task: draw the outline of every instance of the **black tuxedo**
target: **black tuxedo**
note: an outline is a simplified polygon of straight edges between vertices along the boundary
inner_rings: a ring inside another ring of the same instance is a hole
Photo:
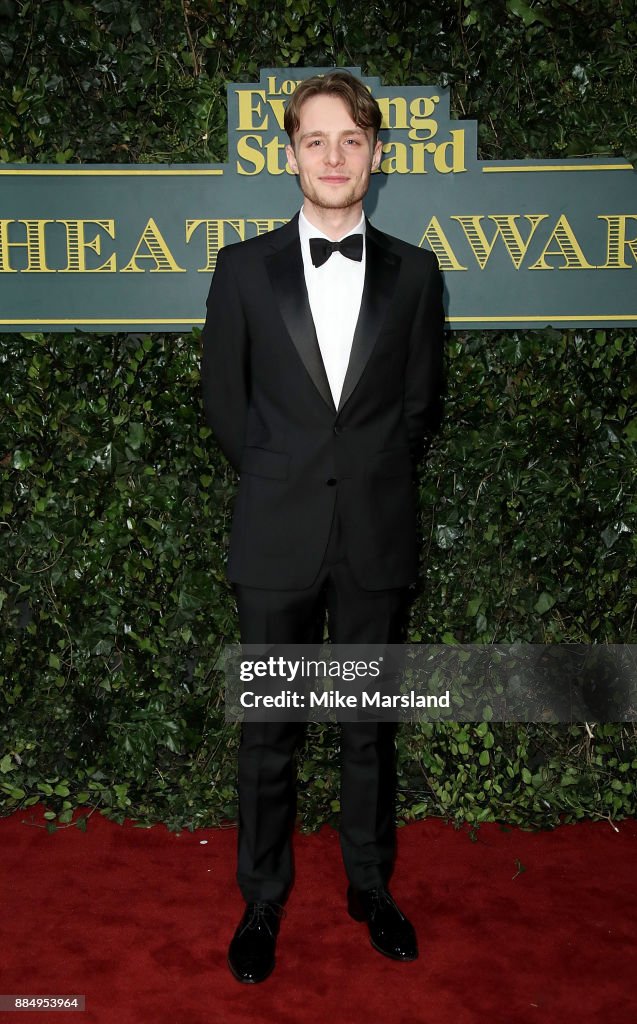
[[[366,589],[393,588],[413,583],[416,571],[416,511],[411,469],[439,398],[443,323],[440,275],[434,255],[366,226],[366,272],[362,302],[339,408],[334,406],[318,344],[305,284],[297,217],[279,230],[221,250],[208,301],[209,312],[203,332],[202,382],[206,417],[229,461],[240,473],[228,564],[229,580],[253,587],[279,589],[308,587],[317,575],[326,548],[337,494],[350,565],[359,584]]]
[[[227,457],[240,474],[227,572],[235,587],[243,643],[306,643],[322,637],[322,610],[327,607],[332,642],[381,644],[397,642],[406,589],[416,576],[416,500],[412,473],[426,430],[437,415],[441,383],[443,316],[441,278],[434,255],[366,226],[366,267],[362,301],[339,406],[335,408],[320,352],[306,288],[297,216],[280,230],[221,250],[209,295],[203,338],[202,378],[205,415]],[[244,723],[239,754],[239,883],[245,899],[284,902],[292,877],[289,835],[294,816],[293,754],[300,730],[296,723]],[[355,888],[367,889],[388,883],[394,847],[394,745],[391,725],[362,722],[342,725],[341,843],[347,874]]]

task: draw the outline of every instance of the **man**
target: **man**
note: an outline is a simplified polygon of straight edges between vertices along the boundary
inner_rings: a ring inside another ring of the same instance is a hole
[[[364,84],[347,72],[336,71],[302,81],[286,106],[287,158],[304,194],[303,209],[283,228],[221,250],[211,288],[203,337],[202,381],[206,416],[225,455],[240,475],[227,570],[236,595],[243,644],[309,643],[321,637],[325,609],[332,643],[399,643],[408,585],[415,581],[417,558],[413,468],[439,398],[443,323],[441,277],[433,254],[379,232],[363,217],[362,201],[381,158],[381,111]],[[292,880],[291,838],[295,809],[293,756],[301,727],[294,722],[243,722],[238,769],[239,803],[238,882],[247,906],[229,949],[229,968],[240,982],[260,982],[273,970],[280,919]],[[341,724],[341,847],[348,880],[349,915],[367,924],[372,945],[388,957],[409,962],[418,956],[415,932],[387,890],[394,853],[394,731],[391,723],[359,722]]]

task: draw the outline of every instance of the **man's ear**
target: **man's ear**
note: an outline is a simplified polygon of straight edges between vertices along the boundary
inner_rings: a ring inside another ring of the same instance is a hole
[[[285,148],[286,155],[288,163],[293,173],[298,174],[299,172],[298,166],[295,155],[294,150],[291,144],[287,144]]]
[[[371,170],[374,171],[378,170],[380,162],[382,155],[382,142],[378,138],[374,146],[372,158]]]

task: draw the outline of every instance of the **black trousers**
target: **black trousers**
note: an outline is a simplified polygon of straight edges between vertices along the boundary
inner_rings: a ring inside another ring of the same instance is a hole
[[[312,587],[298,591],[272,591],[235,585],[242,643],[250,644],[314,643],[322,639],[325,614],[332,644],[380,644],[401,642],[407,601],[407,588],[368,592],[358,586],[347,563],[345,539],[336,509],[323,565]],[[291,839],[296,813],[294,753],[304,729],[303,722],[251,722],[242,723],[238,765],[239,824],[237,880],[245,901],[266,900],[284,903],[293,881]],[[395,853],[395,723],[362,722],[341,723],[340,843],[347,877],[354,887],[364,890],[388,884]]]

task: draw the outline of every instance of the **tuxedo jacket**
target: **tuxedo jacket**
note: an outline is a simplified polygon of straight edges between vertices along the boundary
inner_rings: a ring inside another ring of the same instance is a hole
[[[235,583],[266,589],[304,589],[314,582],[325,554],[336,501],[350,568],[361,588],[372,590],[406,586],[414,581],[417,567],[416,500],[413,471],[423,439],[439,410],[444,320],[441,277],[434,254],[382,233],[366,222],[366,265],[363,295],[339,407],[333,402],[315,331],[305,281],[297,216],[286,225],[265,235],[225,247],[219,253],[207,303],[207,316],[202,335],[202,384],[205,415],[224,454],[239,474],[228,560],[228,578]]]

